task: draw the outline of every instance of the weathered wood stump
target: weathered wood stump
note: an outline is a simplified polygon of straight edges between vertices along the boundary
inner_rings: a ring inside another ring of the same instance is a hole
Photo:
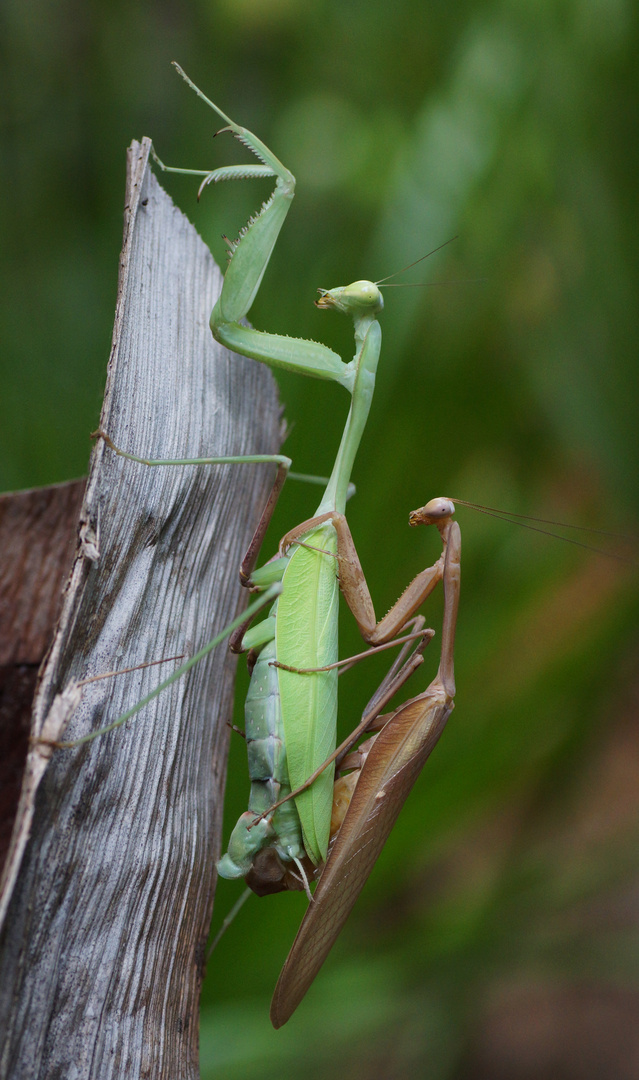
[[[53,640],[38,682],[22,793],[4,871],[5,923],[0,945],[1,1077],[185,1078],[198,1076],[198,1009],[205,943],[212,910],[235,662],[223,645],[122,728],[74,750],[53,750],[36,739],[59,737],[70,710],[68,687],[89,676],[195,651],[236,616],[244,604],[236,572],[273,478],[272,466],[148,468],[119,458],[98,439],[80,513],[79,540]],[[280,440],[280,411],[274,383],[267,369],[228,352],[212,340],[207,321],[222,280],[209,251],[148,170],[149,140],[129,150],[124,238],[113,340],[101,425],[120,447],[143,456],[170,458],[278,452]],[[52,627],[58,582],[69,559],[69,525],[82,488],[63,485],[43,493],[24,493],[0,507],[0,517],[15,542],[2,558],[0,607],[8,685],[29,684]],[[177,660],[86,685],[63,733],[73,739],[115,719],[177,667]],[[38,504],[60,525],[37,530]]]

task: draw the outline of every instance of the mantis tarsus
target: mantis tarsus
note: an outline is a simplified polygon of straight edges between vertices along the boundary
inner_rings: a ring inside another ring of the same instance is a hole
[[[382,337],[377,317],[383,307],[381,282],[361,281],[320,292],[317,308],[337,310],[354,318],[356,356],[347,364],[329,348],[312,341],[264,333],[240,324],[250,310],[294,194],[295,178],[256,136],[233,122],[179,71],[188,83],[259,160],[257,165],[229,166],[202,172],[202,188],[215,181],[243,178],[275,178],[275,190],[230,249],[231,258],[211,320],[212,333],[223,345],[269,365],[339,383],[351,393],[351,406],[332,473],[315,515],[285,535],[278,557],[258,570],[254,569],[267,525],[290,464],[283,456],[211,458],[207,462],[272,461],[279,465],[274,490],[240,570],[243,583],[261,591],[281,582],[281,590],[266,619],[249,629],[244,626],[232,633],[231,648],[252,651],[254,664],[245,717],[251,781],[249,809],[239,820],[217,869],[224,878],[243,878],[260,894],[305,887],[324,865],[313,900],[277,987],[272,1016],[277,1027],[288,1018],[315,975],[364,883],[419,770],[443,728],[454,702],[453,646],[458,597],[460,541],[451,500],[437,499],[412,515],[411,522],[438,525],[445,550],[435,564],[418,575],[383,619],[378,621],[344,514],[352,467],[370,409]],[[390,674],[360,728],[382,729],[370,746],[341,762],[344,768],[358,767],[337,785],[352,789],[359,774],[341,829],[328,856],[333,801],[337,706],[337,603],[341,588],[367,643],[375,648],[389,642],[411,621],[420,606],[442,578],[446,592],[440,670],[427,690],[381,721],[379,715],[389,697],[419,663],[428,632],[414,631],[421,643],[411,660]],[[163,170],[196,174],[194,170],[169,169],[156,159]],[[348,865],[349,885],[341,880]],[[165,460],[146,464],[178,464]]]

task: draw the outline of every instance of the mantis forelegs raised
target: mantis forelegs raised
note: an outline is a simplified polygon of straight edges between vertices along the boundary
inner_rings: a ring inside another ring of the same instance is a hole
[[[345,515],[331,511],[303,523],[287,533],[280,543],[280,554],[313,527],[330,520],[337,534],[337,551],[336,556],[339,568],[340,588],[357,622],[364,641],[372,645],[378,645],[389,641],[397,635],[431,593],[443,576],[445,566],[449,531],[449,520],[455,509],[451,500],[438,497],[410,515],[409,522],[412,526],[419,524],[436,524],[440,530],[444,550],[436,563],[419,573],[412,581],[386,615],[377,622],[372,599]]]

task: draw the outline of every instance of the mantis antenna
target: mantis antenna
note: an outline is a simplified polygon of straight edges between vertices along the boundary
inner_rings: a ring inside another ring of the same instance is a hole
[[[397,271],[373,283],[379,287],[384,282],[389,282],[391,278],[395,277],[416,265],[417,265],[458,238],[458,235],[456,235],[429,252]],[[381,287],[407,287],[406,284],[402,285],[396,282],[394,286],[384,285]],[[434,283],[409,283],[414,286],[425,285],[429,285]]]
[[[605,530],[572,524],[549,519],[544,519],[502,510],[459,499],[455,498],[450,500],[457,505],[464,506],[493,517],[554,538],[604,556],[636,566],[636,560],[619,552],[609,550],[595,546],[572,537],[551,531],[540,526],[548,525],[603,537],[620,542],[635,543],[631,537]]]

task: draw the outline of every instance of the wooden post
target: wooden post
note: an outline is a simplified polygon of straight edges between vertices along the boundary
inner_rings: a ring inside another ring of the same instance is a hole
[[[5,1077],[194,1078],[198,1076],[198,1013],[205,943],[213,904],[235,661],[223,645],[121,729],[74,750],[54,750],[32,741],[16,823],[4,875],[6,918],[0,945],[0,1076]],[[120,459],[100,439],[95,446],[80,518],[79,542],[59,621],[35,697],[31,736],[60,737],[75,738],[116,718],[175,669],[179,660],[93,683],[83,689],[79,706],[63,690],[88,676],[195,651],[235,617],[247,601],[238,584],[238,567],[275,473],[272,466],[150,468]],[[149,140],[129,149],[125,224],[113,342],[101,424],[118,446],[142,456],[177,458],[279,451],[280,411],[274,382],[266,368],[228,352],[212,340],[207,321],[222,280],[209,251],[148,170]]]

